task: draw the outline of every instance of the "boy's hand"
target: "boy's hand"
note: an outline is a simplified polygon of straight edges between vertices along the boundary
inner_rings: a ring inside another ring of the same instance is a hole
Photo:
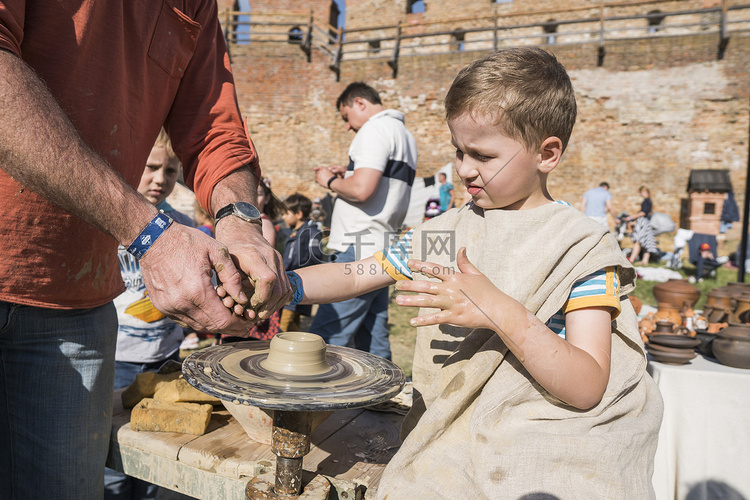
[[[490,280],[475,268],[469,261],[466,255],[466,249],[462,247],[457,256],[458,271],[432,263],[414,260],[410,260],[408,264],[411,270],[439,279],[441,282],[419,281],[397,281],[396,290],[416,292],[420,295],[400,295],[396,297],[396,304],[409,307],[438,308],[439,312],[413,318],[409,323],[413,326],[424,326],[438,324],[449,324],[469,328],[487,328],[495,330],[498,328],[493,319],[499,301],[499,297],[503,295]]]

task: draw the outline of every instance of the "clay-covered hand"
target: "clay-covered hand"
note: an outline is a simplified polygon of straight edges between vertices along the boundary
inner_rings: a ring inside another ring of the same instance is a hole
[[[286,276],[282,257],[267,241],[262,235],[260,226],[248,223],[238,218],[231,217],[223,219],[216,229],[216,238],[226,245],[235,265],[235,274],[229,277],[229,281],[220,275],[219,278],[223,288],[236,305],[242,306],[245,310],[239,313],[240,308],[232,307],[236,314],[250,320],[265,319],[290,301],[293,295],[293,290]],[[249,299],[244,301],[242,294]]]
[[[253,322],[242,316],[235,315],[225,307],[217,295],[211,282],[212,270],[216,270],[219,279],[226,284],[239,303],[248,303],[248,297],[241,291],[240,274],[231,257],[228,248],[199,230],[173,223],[149,249],[140,260],[144,280],[151,300],[156,308],[179,323],[195,330],[238,335],[245,334]]]
[[[424,326],[438,324],[449,324],[469,328],[487,328],[495,330],[497,326],[492,318],[496,316],[496,311],[505,296],[491,281],[474,267],[467,258],[465,248],[461,248],[457,256],[458,270],[423,261],[409,260],[409,266],[412,271],[421,273],[439,280],[438,282],[430,281],[397,281],[396,289],[402,291],[417,292],[417,295],[398,295],[395,302],[399,305],[413,307],[436,308],[440,311],[416,317],[410,321],[412,326]]]

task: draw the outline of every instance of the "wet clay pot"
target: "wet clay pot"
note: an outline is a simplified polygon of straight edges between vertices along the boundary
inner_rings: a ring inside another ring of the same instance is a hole
[[[667,322],[672,323],[674,327],[682,325],[682,317],[677,306],[666,302],[659,302],[657,305],[657,310],[653,316],[653,320],[657,326],[661,322]]]
[[[680,308],[686,303],[692,308],[700,297],[701,293],[699,289],[691,284],[685,279],[670,279],[666,282],[660,283],[654,286],[653,293],[658,303],[668,303]]]
[[[711,346],[714,355],[718,361],[725,365],[739,368],[750,369],[750,325],[731,323],[729,326],[723,329],[718,333]]]

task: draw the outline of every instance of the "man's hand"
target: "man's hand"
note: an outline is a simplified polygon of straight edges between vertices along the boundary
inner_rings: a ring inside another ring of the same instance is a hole
[[[237,274],[224,276],[217,271],[223,288],[236,304],[245,308],[244,314],[240,308],[234,307],[234,313],[244,315],[245,319],[266,319],[274,312],[291,301],[293,290],[286,276],[282,256],[263,238],[260,226],[230,216],[222,219],[216,227],[216,237],[227,246],[234,264],[233,269]],[[243,295],[250,298],[243,302]]]
[[[248,302],[248,296],[241,291],[241,274],[235,265],[226,246],[197,230],[173,223],[149,249],[140,261],[144,280],[151,300],[155,307],[174,320],[195,330],[246,336],[253,322],[247,315],[239,316],[226,308],[211,283],[212,271],[216,270],[219,279],[232,291],[238,302],[244,304]]]
[[[328,167],[321,166],[313,168],[315,175],[315,181],[323,187],[328,188],[328,183],[334,175],[343,178],[346,171],[346,169],[339,165],[332,165]]]

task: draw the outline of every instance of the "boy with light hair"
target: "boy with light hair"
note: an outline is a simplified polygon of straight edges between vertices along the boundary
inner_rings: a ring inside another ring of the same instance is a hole
[[[504,49],[473,62],[458,74],[445,99],[446,117],[456,151],[455,167],[473,202],[424,223],[389,248],[348,268],[336,263],[301,269],[291,276],[297,302],[310,303],[337,300],[397,282],[396,288],[413,294],[396,296],[397,305],[421,308],[411,324],[418,328],[413,368],[414,404],[402,427],[403,444],[384,471],[377,494],[378,499],[445,498],[529,498],[540,495],[558,498],[653,498],[651,475],[663,405],[657,388],[646,372],[646,358],[637,328],[637,318],[626,294],[634,289],[636,275],[609,231],[565,202],[555,201],[547,189],[547,178],[560,162],[576,118],[575,95],[566,71],[551,54],[536,48]]]

